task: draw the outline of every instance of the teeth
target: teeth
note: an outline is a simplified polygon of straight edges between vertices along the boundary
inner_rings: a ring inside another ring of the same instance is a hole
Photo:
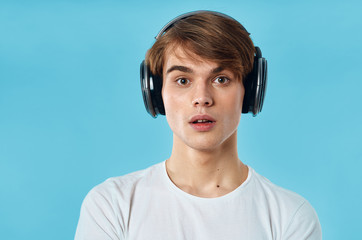
[[[211,121],[207,120],[201,119],[203,120],[199,120],[195,121],[198,123],[202,123],[209,122]]]

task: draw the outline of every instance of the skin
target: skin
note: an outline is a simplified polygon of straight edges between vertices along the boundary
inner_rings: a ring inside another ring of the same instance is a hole
[[[241,80],[236,78],[234,73],[227,69],[220,69],[217,63],[203,59],[177,46],[171,51],[166,52],[163,71],[163,85],[162,94],[168,123],[173,132],[173,149],[170,157],[166,162],[167,173],[174,184],[184,191],[195,196],[209,198],[222,196],[236,189],[246,180],[248,173],[248,168],[239,160],[237,150],[237,129],[240,119],[244,94],[245,90]],[[196,131],[190,124],[190,119],[194,116],[207,114],[216,120],[214,127],[210,130],[204,132]]]

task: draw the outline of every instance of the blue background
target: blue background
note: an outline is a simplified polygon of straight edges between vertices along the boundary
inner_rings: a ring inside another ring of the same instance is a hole
[[[121,175],[144,168],[168,158],[171,152],[172,134],[164,117],[154,119],[147,115],[143,105],[139,83],[139,64],[154,41],[154,37],[164,24],[176,16],[185,12],[202,9],[215,10],[228,14],[245,25],[256,45],[260,46],[269,64],[269,85],[263,112],[256,118],[243,114],[239,130],[239,154],[240,159],[277,184],[301,194],[313,205],[319,216],[325,239],[359,239],[362,219],[361,136],[362,132],[361,93],[362,18],[360,1],[230,1],[184,1],[0,1],[0,239],[73,239],[81,203],[89,190],[109,177]]]

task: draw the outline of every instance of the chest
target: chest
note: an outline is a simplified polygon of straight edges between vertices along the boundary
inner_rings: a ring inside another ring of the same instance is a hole
[[[147,240],[151,239],[164,240],[183,240],[188,239],[207,240],[266,239],[276,239],[277,231],[273,226],[267,209],[256,202],[251,198],[244,198],[228,199],[220,201],[193,201],[175,196],[153,196],[151,195],[145,198],[135,198],[130,210],[126,235],[129,240]]]

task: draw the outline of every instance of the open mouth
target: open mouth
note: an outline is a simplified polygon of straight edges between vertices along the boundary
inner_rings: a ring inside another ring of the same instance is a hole
[[[204,123],[213,123],[213,121],[205,119],[199,119],[201,120],[196,120],[192,122],[193,124]]]
[[[192,117],[190,121],[190,124],[194,130],[201,132],[203,132],[210,131],[216,124],[216,120],[211,117],[212,116],[206,115],[197,115],[193,117]]]

